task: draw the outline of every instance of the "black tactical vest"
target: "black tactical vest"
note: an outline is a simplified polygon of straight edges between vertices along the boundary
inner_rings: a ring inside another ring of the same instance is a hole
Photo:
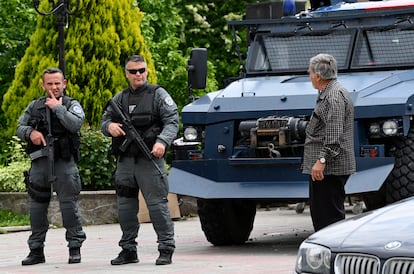
[[[79,160],[80,139],[78,134],[73,134],[66,130],[57,117],[55,113],[51,110],[51,123],[52,135],[55,139],[54,144],[54,154],[55,159],[62,159],[69,160],[73,155],[76,162]],[[46,107],[45,102],[47,97],[45,96],[36,100],[33,106],[30,119],[28,125],[41,132],[46,137],[48,133],[48,125],[46,117]],[[27,153],[29,154],[42,148],[42,146],[33,144],[29,138],[27,149]],[[73,99],[67,96],[63,96],[62,103],[68,110],[70,107]]]
[[[137,131],[141,136],[149,149],[151,151],[157,137],[162,132],[162,123],[157,111],[154,108],[154,99],[156,91],[159,87],[158,85],[154,85],[148,84],[145,89],[139,92],[131,92],[131,88],[128,88],[122,91],[121,98],[121,102],[124,113],[128,114],[132,124]],[[119,148],[126,138],[125,136],[112,138],[112,152],[118,156],[137,156],[143,154],[134,141],[129,145],[125,153],[121,152]],[[123,122],[116,119],[113,119],[114,122]]]

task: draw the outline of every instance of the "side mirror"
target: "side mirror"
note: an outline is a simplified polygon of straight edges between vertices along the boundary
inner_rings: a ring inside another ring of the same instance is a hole
[[[188,82],[189,88],[199,89],[203,89],[206,87],[207,67],[207,48],[195,48],[191,50],[190,57],[188,61],[187,72],[188,70]]]

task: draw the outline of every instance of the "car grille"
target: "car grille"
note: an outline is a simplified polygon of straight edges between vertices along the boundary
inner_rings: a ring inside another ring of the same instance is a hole
[[[414,258],[392,258],[387,260],[384,264],[381,271],[381,266],[379,258],[371,255],[361,254],[340,254],[336,256],[334,267],[334,273],[337,274],[404,274],[414,274]]]
[[[379,274],[380,268],[380,262],[379,258],[370,255],[360,254],[340,254],[336,256],[334,268],[336,274]]]
[[[414,259],[404,258],[394,258],[387,260],[384,265],[384,268],[383,273],[386,274],[390,273],[391,274],[397,273],[404,274],[414,274]]]

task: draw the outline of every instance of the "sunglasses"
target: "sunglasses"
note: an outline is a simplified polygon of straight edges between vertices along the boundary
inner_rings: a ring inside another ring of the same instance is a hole
[[[145,66],[144,68],[136,69],[127,69],[127,70],[129,73],[134,75],[138,72],[141,74],[143,74],[146,70]]]

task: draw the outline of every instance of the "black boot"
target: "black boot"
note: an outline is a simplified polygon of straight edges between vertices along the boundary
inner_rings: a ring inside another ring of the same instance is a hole
[[[36,249],[32,249],[27,257],[23,260],[22,261],[22,265],[32,265],[41,263],[45,263],[45,258],[43,248],[38,248]]]
[[[137,252],[135,251],[122,250],[119,254],[115,259],[111,260],[111,265],[119,265],[131,263],[138,263],[139,261],[137,256]]]
[[[68,262],[69,264],[80,263],[81,261],[81,259],[80,248],[70,248],[69,251],[69,257]]]
[[[172,260],[173,250],[159,250],[160,254],[156,261],[155,265],[167,265],[172,263]]]

